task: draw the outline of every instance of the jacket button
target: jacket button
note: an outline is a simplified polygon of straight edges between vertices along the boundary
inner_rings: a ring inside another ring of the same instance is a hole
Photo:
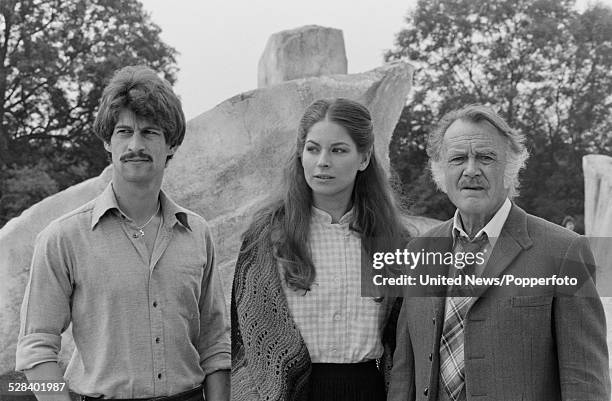
[[[426,396],[428,395],[428,388],[427,386],[424,390],[423,394]]]
[[[433,360],[433,355],[431,352],[428,357],[430,362],[431,361]]]
[[[436,321],[435,317],[433,317],[432,320],[432,321],[435,326]]]

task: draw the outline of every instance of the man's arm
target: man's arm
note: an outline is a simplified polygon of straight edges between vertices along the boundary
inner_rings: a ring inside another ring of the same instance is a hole
[[[610,400],[610,379],[606,338],[606,324],[604,310],[595,288],[595,262],[587,241],[585,237],[577,237],[570,246],[564,258],[560,275],[567,275],[571,277],[592,277],[585,281],[579,295],[574,296],[564,295],[554,298],[554,321],[556,337],[562,400]]]
[[[61,340],[61,334],[68,326],[70,322],[70,300],[72,289],[69,276],[69,259],[66,253],[65,239],[58,230],[56,225],[44,230],[37,239],[30,269],[30,275],[21,310],[21,323],[16,355],[16,370],[23,370],[29,380],[63,382],[62,373],[57,363]],[[39,393],[35,394],[39,400],[66,400],[68,396],[68,387],[64,386],[65,391],[60,394]]]
[[[389,391],[387,401],[415,401],[415,386],[414,357],[408,324],[408,303],[406,297],[401,308],[398,320],[396,336],[396,345],[393,357],[393,366],[391,372]]]
[[[65,383],[63,377],[62,372],[57,362],[44,362],[24,371],[27,378],[30,383],[37,381],[49,383]],[[39,401],[70,401],[70,398],[68,390],[68,386],[64,384],[62,391],[50,393],[51,392],[34,392]]]
[[[204,382],[206,400],[229,400],[230,388],[229,371],[231,367],[230,331],[229,320],[227,316],[223,288],[215,262],[214,245],[210,233],[206,231],[205,245],[207,250],[207,263],[205,267],[201,285],[201,294],[199,302],[201,328],[198,348],[200,356],[200,364],[206,376]]]
[[[204,393],[206,401],[225,401],[229,400],[230,394],[230,370],[220,370],[206,376],[204,383]]]

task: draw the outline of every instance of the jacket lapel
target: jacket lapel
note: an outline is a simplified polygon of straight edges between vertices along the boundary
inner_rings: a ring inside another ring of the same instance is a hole
[[[491,278],[500,277],[513,261],[522,251],[530,248],[533,244],[531,239],[527,230],[527,213],[513,203],[510,212],[485,268],[482,275],[483,278]],[[482,295],[489,289],[490,285],[481,287],[480,295]]]
[[[435,296],[431,297],[431,310],[425,311],[428,314],[425,316],[433,316],[434,321],[433,327],[434,327],[431,347],[432,345],[433,349],[438,349],[444,321],[446,295],[441,296]],[[427,249],[430,250],[434,250],[443,254],[447,252],[452,252],[452,234],[453,220],[451,219],[441,225],[431,233],[431,237],[437,240],[435,249]],[[437,380],[437,369],[433,369],[431,380]],[[446,285],[443,289],[442,294],[446,294]]]

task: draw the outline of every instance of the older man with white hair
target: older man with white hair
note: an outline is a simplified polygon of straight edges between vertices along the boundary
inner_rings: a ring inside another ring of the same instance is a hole
[[[458,279],[430,298],[405,296],[398,324],[389,400],[539,400],[611,400],[605,318],[601,302],[594,287],[595,271],[593,256],[585,238],[523,211],[511,201],[518,193],[518,175],[528,157],[524,135],[513,129],[490,108],[480,105],[470,105],[446,114],[429,137],[427,150],[434,181],[457,208],[455,216],[409,244],[409,250],[449,252],[454,255],[468,252],[483,255],[481,265],[445,266],[450,278]],[[505,276],[526,278],[579,277],[579,286],[560,286],[555,280],[535,290],[514,289],[494,281]],[[473,292],[465,285],[467,276],[492,279]]]

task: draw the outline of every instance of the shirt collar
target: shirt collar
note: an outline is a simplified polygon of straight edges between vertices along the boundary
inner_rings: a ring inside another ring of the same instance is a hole
[[[488,234],[487,235],[492,248],[494,246],[497,240],[507,219],[511,209],[511,202],[507,197],[503,204],[485,226],[478,232],[474,238],[480,237],[484,233]],[[469,238],[468,234],[464,231],[459,214],[459,210],[457,208],[453,220],[453,233]]]
[[[92,231],[103,216],[109,211],[115,210],[119,212],[119,208],[112,188],[112,184],[109,183],[103,192],[95,199],[92,213],[91,226]]]
[[[129,218],[120,210],[111,182],[100,195],[96,198],[92,212],[91,229],[93,230],[98,223],[109,211],[117,213],[120,217]],[[179,206],[168,197],[162,189],[159,194],[164,221],[169,223],[172,226],[178,222],[186,228],[191,230],[188,221],[187,210]]]
[[[332,216],[325,211],[317,208],[311,205],[311,214],[313,221],[325,224],[332,224]],[[354,213],[352,208],[340,218],[337,224],[342,225],[348,225],[352,220]]]
[[[164,221],[170,222],[173,227],[177,222],[186,228],[191,231],[191,228],[188,221],[188,210],[183,208],[177,204],[162,190],[160,190],[160,197],[161,205],[164,217]]]

